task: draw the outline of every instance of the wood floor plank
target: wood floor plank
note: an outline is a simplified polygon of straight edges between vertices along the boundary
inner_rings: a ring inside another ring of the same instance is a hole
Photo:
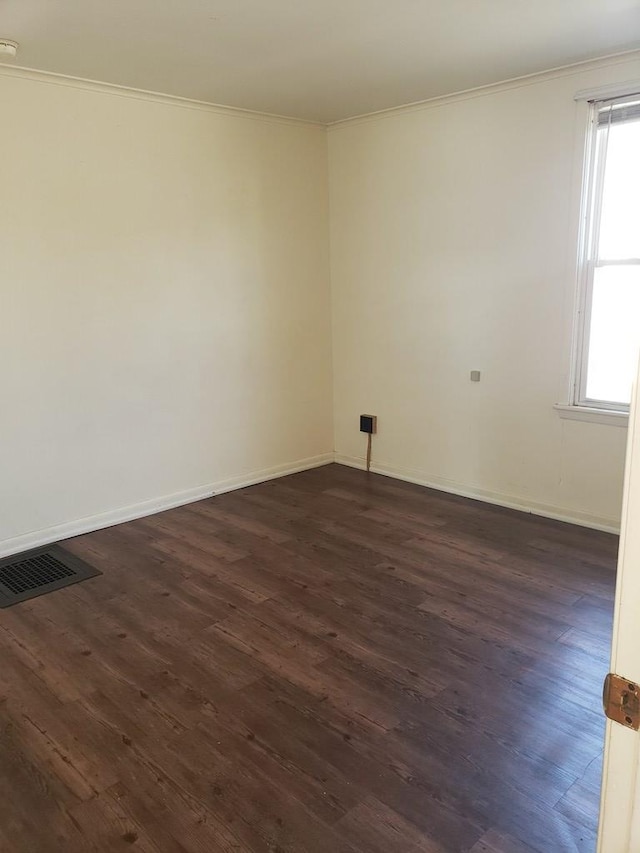
[[[533,853],[533,849],[527,845],[492,829],[487,832],[474,846],[469,853]]]
[[[602,759],[602,755],[598,755],[588,766],[580,778],[573,784],[556,805],[555,809],[574,823],[595,833],[597,831]]]
[[[147,853],[594,853],[604,725],[599,697],[609,655],[617,537],[332,465],[264,483],[70,540],[63,545],[104,573],[86,582],[0,612],[0,853],[84,853],[137,850]]]
[[[366,801],[355,807],[339,822],[338,827],[341,833],[358,844],[361,849],[374,853],[388,853],[393,850],[397,853],[443,853],[444,848],[439,844],[429,839],[414,826],[405,820],[396,812],[392,810],[373,797],[369,797]]]

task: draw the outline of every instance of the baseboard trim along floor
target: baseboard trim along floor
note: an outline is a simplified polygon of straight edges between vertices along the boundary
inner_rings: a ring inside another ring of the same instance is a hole
[[[63,540],[75,536],[91,532],[201,500],[219,494],[247,487],[251,485],[332,463],[334,459],[334,453],[327,453],[311,457],[205,484],[193,488],[71,521],[0,541],[0,557],[8,556]]]

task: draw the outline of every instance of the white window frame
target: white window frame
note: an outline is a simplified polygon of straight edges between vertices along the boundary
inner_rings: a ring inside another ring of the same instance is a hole
[[[568,417],[572,411],[577,415],[600,414],[603,418],[593,418],[606,422],[610,416],[620,423],[628,417],[629,405],[617,402],[598,400],[587,397],[586,392],[593,285],[595,268],[604,266],[640,264],[640,259],[619,259],[607,261],[595,259],[595,248],[598,243],[606,158],[606,148],[602,157],[597,158],[598,111],[604,103],[614,104],[639,97],[640,87],[635,86],[628,92],[602,93],[600,97],[588,97],[590,109],[584,160],[580,224],[578,294],[575,316],[575,333],[573,351],[571,381],[571,399],[568,406],[556,406]]]

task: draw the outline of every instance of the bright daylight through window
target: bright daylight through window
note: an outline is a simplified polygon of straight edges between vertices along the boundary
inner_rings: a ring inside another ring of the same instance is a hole
[[[613,100],[596,102],[593,106],[592,140],[584,240],[583,275],[580,311],[580,335],[574,401],[576,405],[615,410],[628,409],[636,369],[640,336],[640,94]]]

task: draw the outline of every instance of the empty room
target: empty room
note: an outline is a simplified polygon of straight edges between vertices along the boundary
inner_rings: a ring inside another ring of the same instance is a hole
[[[640,426],[634,396],[640,337],[640,7],[635,0],[399,1],[117,0],[2,0],[0,21],[0,853],[640,853]]]

